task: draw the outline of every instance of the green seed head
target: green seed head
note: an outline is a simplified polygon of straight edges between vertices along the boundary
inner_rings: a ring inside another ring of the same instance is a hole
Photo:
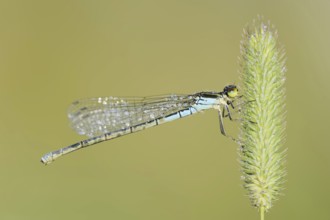
[[[271,208],[273,203],[281,194],[285,173],[284,165],[285,151],[283,147],[285,136],[285,92],[284,85],[286,68],[285,70],[284,51],[278,45],[277,35],[276,31],[267,24],[259,20],[245,30],[241,44],[241,53],[240,62],[241,68],[242,90],[244,106],[241,113],[242,120],[240,126],[240,158],[244,184],[244,188],[248,191],[248,195],[253,205],[258,208],[267,211]]]

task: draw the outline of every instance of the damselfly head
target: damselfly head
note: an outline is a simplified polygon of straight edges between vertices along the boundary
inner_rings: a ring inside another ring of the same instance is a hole
[[[229,85],[225,87],[223,91],[229,98],[236,98],[234,97],[238,96],[238,89],[236,85]]]

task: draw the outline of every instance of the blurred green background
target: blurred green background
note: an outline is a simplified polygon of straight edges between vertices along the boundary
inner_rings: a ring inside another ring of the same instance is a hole
[[[242,29],[260,13],[278,29],[280,42],[285,46],[288,58],[287,65],[287,120],[288,174],[284,194],[267,215],[265,219],[330,219],[329,201],[330,195],[329,97],[330,64],[329,60],[330,42],[330,1],[210,1],[147,1],[82,1],[66,0],[52,1],[32,0],[28,1],[0,0],[0,96],[1,100],[0,117],[0,219],[10,220],[15,219],[144,219],[259,219],[257,211],[251,207],[241,182],[236,144],[220,134],[216,111],[211,111],[98,145],[66,156],[48,166],[43,166],[39,161],[43,154],[83,139],[71,130],[66,115],[66,109],[73,100],[86,97],[111,96],[142,96],[172,93],[191,93],[203,90],[221,90],[226,84],[239,82],[237,60]],[[231,122],[230,129],[238,126]]]

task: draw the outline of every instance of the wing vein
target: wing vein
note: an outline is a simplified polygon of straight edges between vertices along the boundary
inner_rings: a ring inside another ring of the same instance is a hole
[[[195,103],[195,95],[167,95],[169,96],[146,97],[142,98],[136,97],[125,98],[109,97],[84,99],[73,102],[68,109],[68,117],[71,123],[72,128],[80,135],[86,135],[90,137],[100,135],[106,133],[115,131],[146,122],[154,119],[163,117],[169,114],[179,111],[188,107]]]

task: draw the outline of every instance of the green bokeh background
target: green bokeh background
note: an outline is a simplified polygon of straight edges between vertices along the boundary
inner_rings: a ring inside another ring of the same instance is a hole
[[[76,98],[104,96],[141,96],[171,93],[191,93],[203,90],[221,90],[226,84],[239,82],[237,60],[242,31],[245,25],[260,14],[271,21],[278,29],[281,43],[285,46],[288,58],[287,65],[287,120],[288,174],[284,194],[267,215],[265,219],[330,219],[329,200],[330,196],[329,95],[330,64],[329,60],[330,42],[330,2],[325,0],[311,1],[196,1],[80,1],[76,0],[42,1],[1,1],[0,6],[0,179],[0,219],[8,220],[69,219],[160,219],[258,219],[257,210],[251,207],[241,183],[236,144],[220,134],[216,111],[211,111],[98,145],[64,157],[49,166],[44,166],[38,161],[43,154],[83,139],[70,129],[66,114],[67,106]],[[230,132],[238,125],[230,123],[229,128]]]

